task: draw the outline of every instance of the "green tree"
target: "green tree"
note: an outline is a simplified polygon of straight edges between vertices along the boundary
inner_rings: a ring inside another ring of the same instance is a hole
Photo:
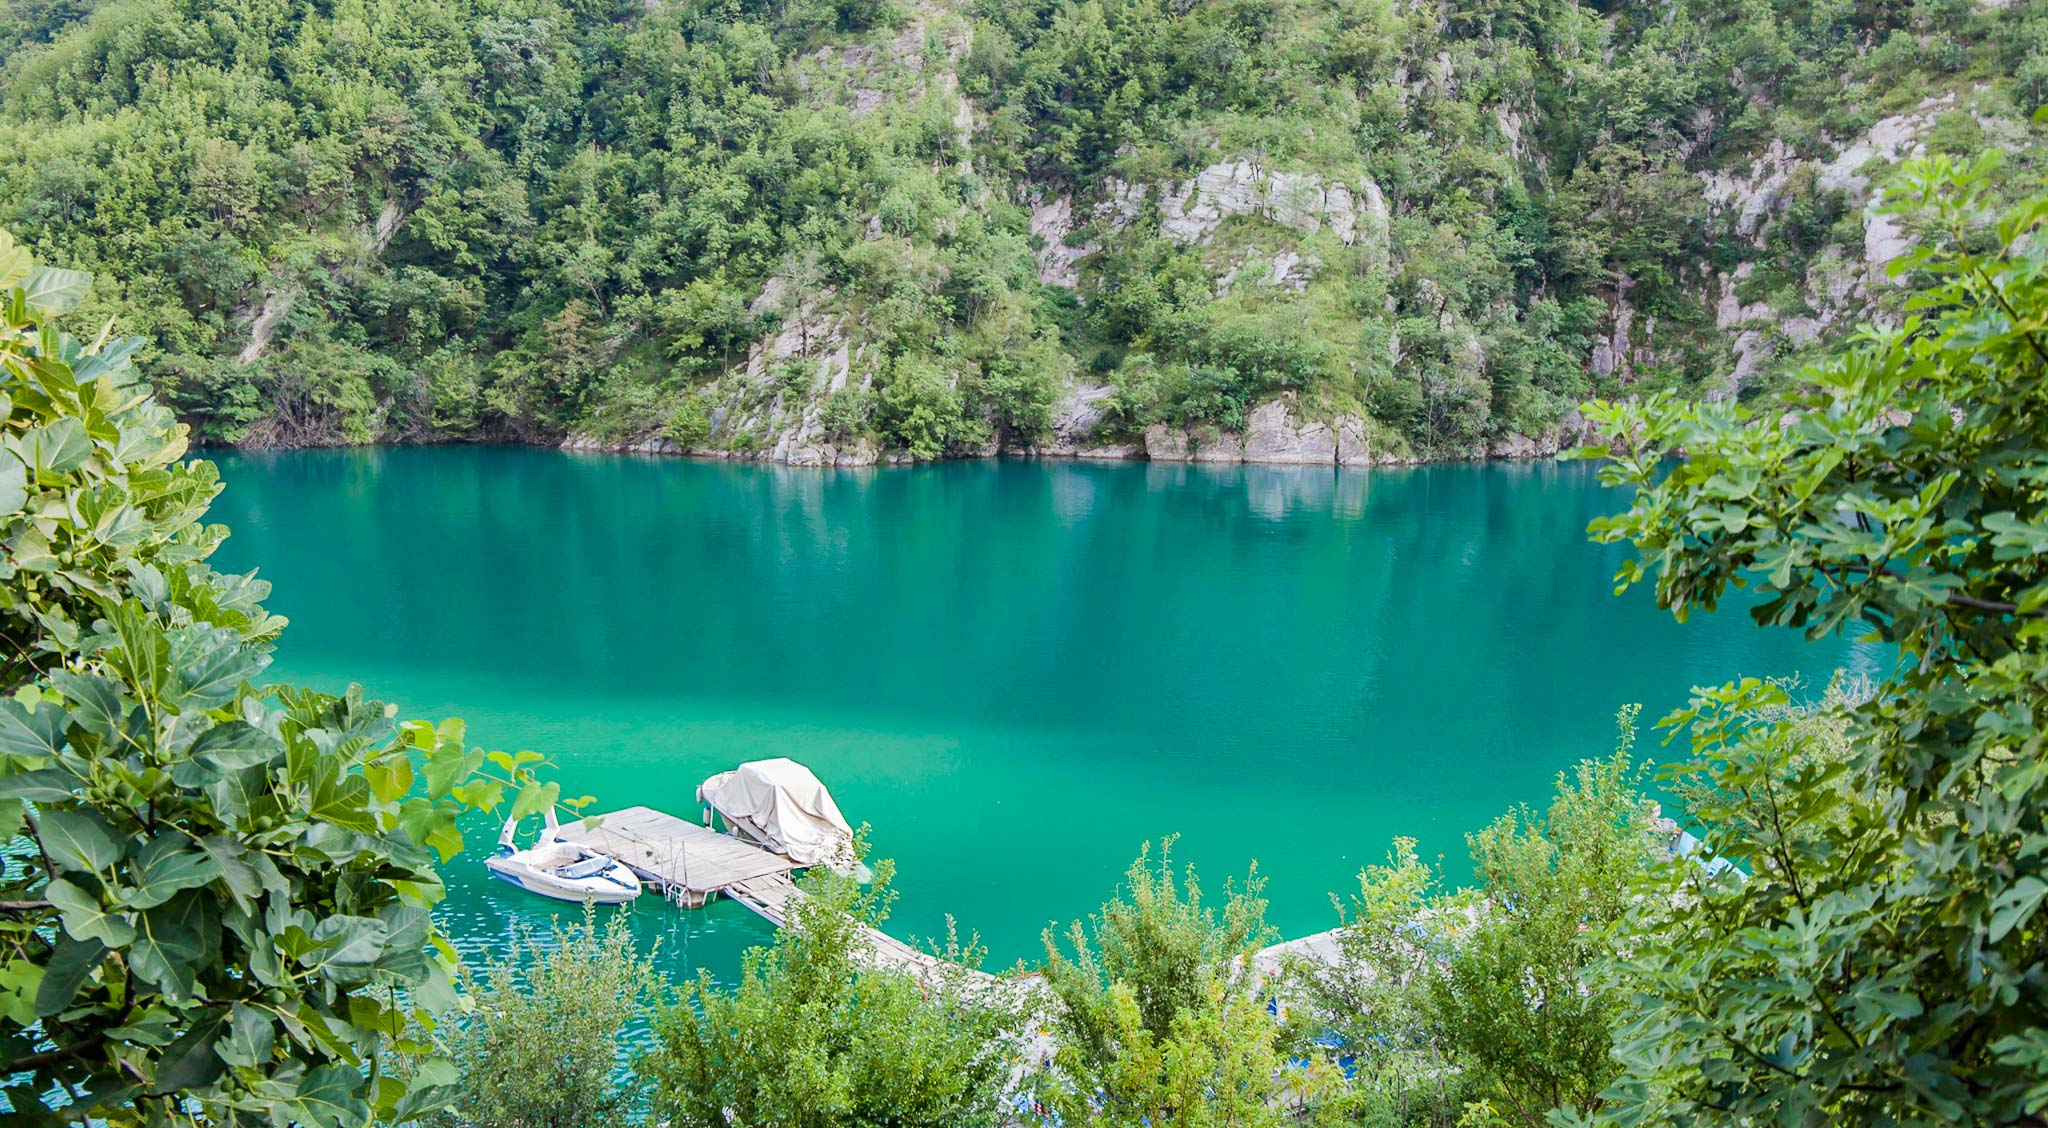
[[[969,1126],[998,1124],[1018,1025],[1017,1001],[1003,989],[976,984],[967,974],[920,976],[868,963],[866,930],[886,919],[890,865],[878,864],[872,888],[864,891],[853,879],[819,868],[807,873],[772,946],[748,951],[737,983],[723,988],[706,971],[683,989],[683,999],[654,1018],[658,1047],[635,1063],[653,1086],[651,1104],[655,1117],[685,1128],[813,1128],[832,1126]],[[971,960],[973,954],[949,943],[945,955]]]
[[[1227,883],[1222,913],[1204,905],[1197,875],[1175,873],[1170,838],[1162,841],[1155,861],[1149,843],[1127,872],[1121,896],[1067,931],[1065,951],[1051,928],[1046,931],[1045,981],[1056,1029],[1055,1047],[1036,1084],[1042,1100],[1071,1123],[1131,1126],[1271,1125],[1338,1122],[1349,1105],[1339,1072],[1328,1062],[1289,1063],[1302,1033],[1277,1023],[1268,1012],[1267,972],[1256,956],[1274,934],[1264,920],[1263,882],[1253,873],[1242,888]]]
[[[1628,511],[1594,523],[1596,538],[1637,548],[1617,578],[1624,588],[1654,576],[1658,599],[1680,617],[1715,607],[1733,585],[1757,591],[1756,620],[1818,636],[1853,627],[1896,648],[1900,660],[1866,701],[1840,705],[1849,751],[1819,756],[1783,716],[1785,690],[1749,679],[1708,691],[1666,723],[1690,732],[1694,759],[1682,767],[1711,848],[1750,871],[1748,881],[1677,866],[1641,900],[1618,974],[1633,985],[1615,1049],[1625,1073],[1607,1095],[1617,1123],[2015,1123],[2048,1109],[2048,916],[2048,760],[2040,718],[2048,713],[2048,245],[2048,196],[1997,215],[1984,205],[1993,160],[1964,168],[1938,157],[1910,169],[1901,197],[1939,237],[1897,264],[1925,282],[1897,328],[1864,330],[1851,352],[1801,373],[1802,387],[1769,409],[1651,399],[1588,408],[1604,435],[1605,479],[1636,491]]]
[[[1608,1053],[1621,992],[1587,985],[1587,973],[1611,954],[1606,928],[1627,912],[1633,881],[1652,858],[1652,807],[1637,787],[1641,774],[1632,759],[1632,710],[1624,713],[1620,747],[1607,759],[1582,762],[1571,776],[1559,775],[1554,799],[1542,816],[1525,809],[1503,815],[1468,841],[1485,902],[1441,973],[1430,980],[1428,1014],[1461,1067],[1471,1071],[1482,1098],[1497,1108],[1510,1123],[1539,1126],[1553,1109],[1592,1109],[1616,1071]]]
[[[1446,894],[1438,892],[1439,874],[1415,856],[1413,839],[1397,839],[1387,865],[1364,869],[1328,959],[1298,961],[1293,969],[1303,1003],[1356,1054],[1369,1106],[1403,1122],[1449,1124],[1473,1115],[1490,1124],[1542,1125],[1555,1109],[1593,1109],[1618,1069],[1610,1058],[1610,1033],[1624,998],[1618,986],[1588,983],[1588,974],[1611,958],[1615,939],[1608,928],[1628,914],[1632,886],[1654,857],[1652,806],[1638,789],[1632,710],[1624,710],[1617,750],[1560,775],[1546,811],[1512,810],[1468,839],[1478,884]]]
[[[323,1127],[418,1115],[452,1098],[453,1065],[399,1034],[452,1003],[454,956],[428,915],[443,890],[435,867],[463,846],[455,816],[519,789],[515,810],[534,810],[557,797],[530,772],[537,754],[489,754],[503,774],[480,776],[487,754],[465,748],[460,723],[394,725],[390,707],[281,685],[254,687],[282,621],[261,610],[266,583],[213,572],[205,561],[227,532],[202,520],[219,483],[210,463],[182,461],[187,433],[138,381],[131,361],[143,343],[133,338],[78,342],[53,322],[87,294],[87,275],[37,265],[0,232],[0,591],[0,837],[11,844],[0,880],[0,1076],[14,1117],[121,1124],[273,1119]],[[389,1047],[426,1054],[404,1082],[383,1065]]]

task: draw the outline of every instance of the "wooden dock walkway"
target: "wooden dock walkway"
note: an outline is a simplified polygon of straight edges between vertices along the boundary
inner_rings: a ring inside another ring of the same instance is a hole
[[[958,975],[992,983],[999,977],[947,961],[871,927],[866,929],[870,957],[878,964],[909,970],[924,978]],[[737,883],[726,890],[727,894],[779,928],[785,923],[790,905],[802,895],[789,874],[783,873]]]
[[[595,826],[585,820],[563,826],[559,837],[618,859],[664,894],[685,907],[701,907],[715,894],[726,895],[780,928],[784,924],[791,904],[802,895],[791,875],[799,866],[792,860],[732,836],[641,805],[595,816]],[[953,964],[873,928],[867,928],[870,954],[878,964],[906,969],[926,978],[963,973],[993,983],[998,977]]]
[[[581,844],[618,859],[666,895],[688,907],[699,907],[715,894],[727,891],[739,884],[787,874],[798,867],[791,860],[702,825],[641,805],[602,815],[564,825],[558,833],[563,840]]]
[[[695,823],[641,805],[597,816],[561,827],[560,837],[617,858],[669,898],[687,907],[700,907],[718,893],[729,897],[780,928],[786,921],[791,903],[802,896],[791,875],[799,868],[791,859]],[[974,984],[1029,983],[1036,975],[1019,982],[949,962],[878,930],[867,927],[870,953],[876,964],[906,969],[923,978],[962,977]],[[1288,955],[1328,961],[1334,954],[1334,933],[1321,933],[1265,948],[1255,956],[1262,972],[1273,974]]]

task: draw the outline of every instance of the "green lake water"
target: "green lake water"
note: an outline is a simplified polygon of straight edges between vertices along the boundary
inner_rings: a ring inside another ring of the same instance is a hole
[[[215,563],[273,580],[272,610],[292,618],[272,673],[336,690],[355,680],[412,716],[465,718],[474,744],[547,752],[567,792],[694,815],[697,782],[744,759],[786,755],[810,765],[898,870],[895,933],[931,936],[951,913],[989,946],[992,965],[1037,958],[1041,928],[1085,914],[1110,894],[1141,842],[1177,832],[1176,854],[1216,886],[1257,860],[1277,926],[1295,936],[1334,924],[1330,899],[1404,833],[1467,873],[1463,836],[1515,803],[1544,801],[1559,769],[1612,748],[1616,709],[1640,701],[1651,719],[1684,702],[1688,687],[1740,675],[1804,674],[1818,687],[1835,667],[1873,668],[1877,648],[1760,630],[1734,608],[1678,626],[1644,593],[1610,594],[1618,552],[1587,543],[1586,521],[1621,504],[1584,466],[1545,464],[1378,470],[1013,462],[829,471],[484,447],[232,454],[219,458],[227,487],[213,514],[236,532]],[[673,974],[699,966],[726,977],[769,927],[735,904],[687,914],[645,897],[628,911]],[[469,951],[498,950],[521,922],[542,922],[565,907],[485,879],[479,861],[496,828],[480,823],[451,873],[446,922]]]

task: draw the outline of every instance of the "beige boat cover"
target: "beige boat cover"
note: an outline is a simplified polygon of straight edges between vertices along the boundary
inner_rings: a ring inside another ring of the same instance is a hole
[[[737,769],[711,776],[698,788],[698,800],[723,816],[728,825],[802,865],[850,861],[852,830],[826,788],[807,767],[785,757],[743,763]]]

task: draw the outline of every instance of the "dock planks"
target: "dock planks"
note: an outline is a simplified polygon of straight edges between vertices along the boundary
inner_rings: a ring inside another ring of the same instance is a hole
[[[790,874],[799,867],[792,860],[713,829],[640,805],[606,814],[563,826],[560,837],[616,858],[672,896],[680,890],[685,905],[702,905],[711,894],[725,894],[780,928],[787,917],[789,906],[801,895]],[[904,968],[924,977],[966,971],[873,928],[867,930],[871,957],[880,965]],[[995,979],[975,970],[970,976]]]
[[[699,903],[710,894],[725,891],[740,883],[788,873],[797,867],[791,860],[696,823],[641,805],[602,815],[563,826],[559,836],[616,858],[643,877],[655,881],[669,891],[686,891],[691,901]]]
[[[802,895],[791,877],[798,865],[787,858],[698,824],[641,805],[594,817],[594,827],[581,820],[564,826],[559,836],[619,859],[641,876],[671,891],[685,891],[687,904],[702,904],[711,894],[724,894],[781,928],[792,903]],[[997,983],[998,977],[950,963],[870,927],[868,933],[870,956],[880,965],[902,968],[925,978],[964,975],[971,981]],[[1288,955],[1326,960],[1333,955],[1334,933],[1323,933],[1268,947],[1256,956],[1262,971],[1273,974]]]

